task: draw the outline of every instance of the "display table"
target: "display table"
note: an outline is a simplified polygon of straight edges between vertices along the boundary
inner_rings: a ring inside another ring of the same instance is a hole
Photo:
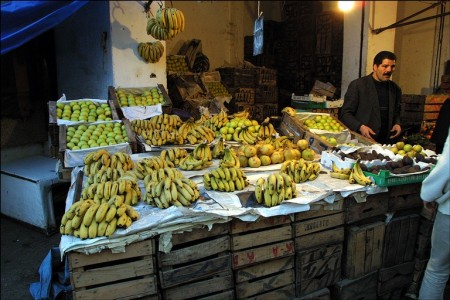
[[[357,185],[343,186],[343,181],[322,174],[315,181],[298,184],[297,189],[302,196],[292,203],[284,203],[278,208],[257,207],[251,200],[252,184],[244,192],[220,193],[199,188],[201,194],[210,196],[190,207],[172,207],[163,210],[141,203],[136,208],[142,217],[127,229],[120,229],[109,239],[104,237],[83,240],[70,236],[62,236],[61,245],[62,253],[68,256],[71,274],[76,275],[72,281],[74,299],[85,299],[91,295],[110,295],[113,290],[121,291],[127,286],[127,298],[137,298],[145,296],[163,299],[199,299],[205,298],[244,299],[254,298],[291,299],[297,297],[301,299],[356,299],[369,295],[387,298],[402,295],[409,289],[416,294],[426,263],[432,216],[423,214],[419,183],[383,188],[375,186],[365,187]],[[89,277],[92,281],[80,280],[93,272],[103,274],[112,268],[120,271],[121,280],[116,282],[116,275]],[[253,183],[262,173],[248,173],[249,182]],[[75,262],[86,267],[76,269]],[[126,252],[129,259],[121,260]],[[94,257],[108,257],[97,261]],[[73,196],[69,190],[68,201]],[[106,259],[109,264],[100,263]]]
[[[43,156],[32,156],[6,163],[1,165],[1,213],[18,220],[32,225],[49,233],[54,232],[58,225],[55,222],[52,193],[52,186],[60,181],[56,170],[57,164],[57,159]]]

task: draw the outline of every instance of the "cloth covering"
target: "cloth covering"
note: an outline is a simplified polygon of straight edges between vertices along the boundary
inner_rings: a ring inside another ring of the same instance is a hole
[[[37,300],[52,299],[56,299],[62,292],[69,292],[72,290],[70,281],[70,277],[67,257],[61,262],[61,255],[59,247],[53,247],[48,253],[42,262],[39,269],[40,278],[40,282],[31,283],[29,290],[33,298]]]

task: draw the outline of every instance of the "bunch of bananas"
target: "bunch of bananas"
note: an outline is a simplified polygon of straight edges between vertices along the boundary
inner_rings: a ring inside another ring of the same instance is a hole
[[[138,203],[142,196],[140,188],[137,182],[137,178],[132,171],[129,171],[121,177],[116,181],[108,181],[97,183],[87,184],[83,189],[81,193],[81,198],[85,200],[88,199],[93,199],[94,203],[101,204],[107,202],[112,198],[118,196],[123,199],[124,203],[130,205],[135,205]]]
[[[156,170],[162,169],[167,167],[171,168],[175,167],[171,161],[164,159],[160,156],[151,156],[153,157],[148,157],[144,158],[141,160],[136,162],[135,166],[134,173],[138,179],[144,179],[146,175],[147,175]]]
[[[144,177],[144,186],[147,186],[150,181],[161,182],[159,181],[165,180],[166,177],[172,178],[182,178],[183,176],[181,172],[178,169],[169,167],[165,167],[158,170],[154,170],[150,173]]]
[[[261,177],[257,179],[255,187],[255,197],[258,203],[264,203],[264,205],[268,207],[272,207],[280,204],[284,200],[288,200],[294,198],[298,196],[295,183],[292,178],[292,177],[285,173],[281,172],[277,172],[269,175],[266,179]]]
[[[156,13],[156,18],[149,18],[146,29],[148,34],[159,40],[170,40],[177,34],[184,31],[185,26],[185,22],[184,15],[180,10],[173,8],[159,8]]]
[[[348,180],[349,180],[352,169],[350,168],[340,169],[342,168],[337,167],[335,163],[333,161],[332,163],[332,171],[330,172],[330,176],[337,179]]]
[[[118,170],[120,169],[109,167],[103,167],[94,174],[90,174],[87,178],[87,182],[88,184],[105,182],[108,181],[117,181],[120,177],[124,175],[124,173],[123,169]]]
[[[143,43],[142,42],[138,44],[138,52],[141,57],[147,62],[151,63],[155,63],[159,62],[159,61],[162,56],[164,52],[164,47],[162,43],[158,40],[159,41]]]
[[[185,157],[180,160],[179,167],[183,170],[199,170],[204,169],[212,165],[212,161],[204,160],[195,158],[193,152],[191,152]]]
[[[295,117],[296,115],[296,110],[294,108],[290,107],[286,107],[284,108],[283,108],[281,112],[284,113],[286,113],[291,116]]]
[[[124,173],[128,170],[133,169],[134,165],[130,155],[126,153],[121,152],[117,152],[112,155],[105,149],[100,149],[96,151],[86,154],[83,158],[84,167],[83,170],[85,175],[88,176],[95,175],[99,171],[106,168],[110,167],[117,170],[120,174]]]
[[[184,170],[200,170],[208,167],[212,165],[212,153],[210,148],[207,143],[201,143],[196,146],[192,152],[185,157],[180,159],[179,167]]]
[[[227,124],[229,120],[227,114],[222,108],[221,111],[210,118],[206,119],[203,123],[203,125],[209,128],[214,131],[216,131],[218,130],[226,124]],[[204,116],[202,113],[202,117]]]
[[[235,113],[231,115],[231,118],[238,118],[245,119],[249,119],[251,116],[250,112],[246,111],[248,110],[242,110],[244,111],[240,111]]]
[[[177,167],[179,164],[180,159],[186,156],[187,156],[188,153],[186,149],[179,148],[177,147],[178,148],[174,148],[166,149],[162,150],[160,156],[163,160],[167,161],[168,165],[173,167]]]
[[[182,122],[182,121],[178,115],[161,114],[161,115],[154,116],[147,120],[134,120],[130,123],[132,128],[135,133],[143,138],[147,144],[157,146],[168,144],[183,144],[185,139],[178,134],[178,129]]]
[[[208,144],[206,143],[203,143],[196,145],[192,153],[195,159],[206,161],[212,161],[212,153],[210,148]]]
[[[372,185],[372,183],[371,179],[364,174],[361,168],[360,164],[360,160],[358,159],[353,166],[351,172],[349,176],[349,181],[351,184],[356,183],[357,183],[364,186],[371,185]]]
[[[156,206],[162,209],[168,208],[173,205],[178,206],[189,206],[199,198],[200,196],[197,184],[193,181],[185,177],[179,178],[166,176],[165,180],[156,181],[150,180],[146,186],[146,193],[144,199],[148,204]]]
[[[222,158],[220,162],[220,166],[223,167],[235,167],[240,168],[240,162],[238,157],[234,150],[229,148],[225,148],[223,157]]]
[[[263,140],[263,144],[271,144],[274,148],[275,150],[287,148],[291,147],[292,148],[297,148],[297,144],[293,143],[291,138],[283,135],[284,136],[280,136],[276,137],[276,135],[273,135]]]
[[[209,190],[213,190],[225,192],[233,192],[237,190],[243,190],[249,183],[243,171],[238,167],[224,167],[222,166],[214,169],[210,172],[203,175],[203,181],[205,189]]]
[[[270,123],[270,119],[268,116],[260,125],[257,136],[261,139],[266,139],[272,137],[272,136],[277,134],[277,132],[272,123]]]
[[[195,123],[194,119],[190,118],[189,120],[182,124],[178,130],[179,139],[187,140],[190,144],[194,145],[199,143],[205,140],[210,144],[215,138],[215,132],[209,128],[201,124]]]
[[[139,216],[138,212],[131,206],[124,203],[122,197],[113,197],[107,202],[100,204],[95,203],[92,199],[81,200],[74,203],[64,214],[61,221],[60,229],[60,233],[64,235],[72,235],[81,239],[94,238],[104,236],[110,237],[115,232],[116,228],[126,228],[131,226],[132,222],[137,220]]]
[[[319,173],[321,167],[319,163],[304,160],[303,158],[298,160],[294,160],[284,161],[281,166],[281,172],[288,174],[292,178],[295,183],[300,183],[309,180],[311,181],[316,179]]]
[[[212,157],[217,159],[221,159],[224,155],[225,151],[225,146],[223,137],[220,137],[218,141],[214,146],[212,152]]]
[[[233,134],[233,140],[241,143],[253,145],[257,142],[258,138],[258,133],[253,131],[249,131],[249,127],[245,126],[240,128],[236,128]]]

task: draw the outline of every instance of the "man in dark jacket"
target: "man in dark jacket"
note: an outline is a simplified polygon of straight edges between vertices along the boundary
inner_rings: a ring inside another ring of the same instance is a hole
[[[400,104],[402,92],[399,86],[390,80],[391,76],[395,69],[396,57],[394,53],[387,51],[381,51],[375,57],[373,63],[373,72],[369,75],[362,77],[351,82],[345,95],[343,107],[341,109],[339,119],[349,128],[353,131],[359,132],[364,136],[377,142],[382,144],[395,143],[394,139],[399,136],[402,130],[400,124]]]

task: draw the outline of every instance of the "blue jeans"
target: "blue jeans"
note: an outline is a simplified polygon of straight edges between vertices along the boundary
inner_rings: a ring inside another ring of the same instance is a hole
[[[431,253],[424,276],[419,294],[419,300],[428,300],[443,299],[444,290],[450,273],[450,215],[445,215],[438,211],[437,212],[434,223],[431,240]]]

